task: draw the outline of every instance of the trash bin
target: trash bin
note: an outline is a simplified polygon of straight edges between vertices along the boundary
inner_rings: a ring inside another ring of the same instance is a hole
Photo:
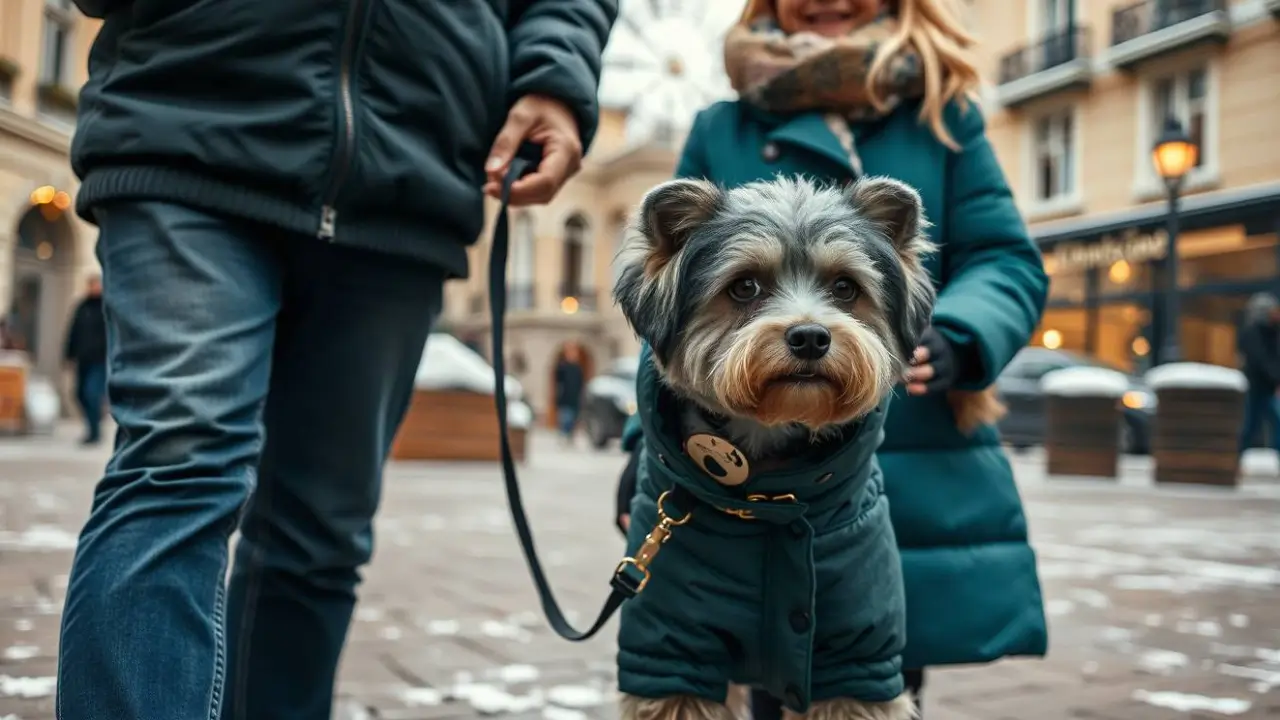
[[[1047,404],[1045,441],[1047,472],[1050,476],[1077,476],[1116,478],[1119,472],[1120,440],[1120,399],[1130,387],[1128,379],[1121,373],[1103,368],[1089,367],[1073,367],[1050,372],[1041,379],[1040,387]]]
[[[1158,366],[1146,374],[1146,382],[1156,394],[1157,404],[1152,443],[1156,483],[1237,486],[1240,465],[1239,438],[1242,428],[1247,381],[1240,371],[1222,366],[1185,362]]]

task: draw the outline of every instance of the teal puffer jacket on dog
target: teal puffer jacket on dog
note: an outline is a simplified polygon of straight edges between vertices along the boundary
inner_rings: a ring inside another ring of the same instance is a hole
[[[813,702],[842,696],[875,703],[895,699],[903,690],[900,656],[905,643],[905,603],[900,561],[874,453],[882,438],[885,403],[854,426],[840,440],[815,446],[814,453],[780,470],[749,474],[747,481],[732,488],[721,484],[683,449],[674,397],[662,386],[647,348],[641,353],[637,404],[645,442],[628,539],[629,554],[634,554],[656,522],[659,495],[678,484],[695,496],[691,521],[676,528],[651,565],[652,578],[642,592],[623,606],[619,640],[619,689],[647,699],[688,694],[723,703],[729,683],[762,686],[799,713]]]

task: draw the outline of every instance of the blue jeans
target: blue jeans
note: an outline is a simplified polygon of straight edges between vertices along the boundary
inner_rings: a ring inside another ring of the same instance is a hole
[[[103,402],[106,390],[106,362],[77,362],[76,367],[76,399],[81,409],[86,427],[86,441],[96,442],[100,439],[103,410]]]
[[[572,436],[575,427],[577,422],[578,412],[578,408],[573,406],[559,406],[557,409],[557,421],[561,434],[567,437]]]
[[[1242,453],[1249,448],[1258,430],[1264,423],[1270,428],[1271,448],[1280,451],[1280,407],[1275,392],[1266,387],[1256,389],[1251,386],[1246,393],[1245,400],[1244,417],[1240,440],[1240,452]]]
[[[106,206],[98,213],[110,371],[107,391],[119,434],[76,550],[63,617],[56,703],[60,720],[145,719],[224,720],[327,720],[330,716],[335,673],[356,599],[358,568],[369,560],[384,461],[411,395],[414,377],[431,324],[441,308],[443,272],[405,259],[349,249],[172,204],[144,202]],[[229,586],[224,581],[229,561],[228,540],[238,525],[241,533]]]

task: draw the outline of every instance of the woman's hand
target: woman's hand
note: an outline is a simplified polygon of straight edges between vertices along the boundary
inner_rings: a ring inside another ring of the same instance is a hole
[[[904,375],[907,394],[919,396],[948,390],[954,382],[956,373],[955,353],[949,342],[931,326],[921,336],[920,344],[915,350],[912,360],[912,366]]]

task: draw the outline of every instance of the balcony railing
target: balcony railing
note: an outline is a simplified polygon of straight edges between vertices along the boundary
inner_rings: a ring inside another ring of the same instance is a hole
[[[1003,105],[1014,107],[1039,97],[1088,84],[1092,75],[1090,58],[1091,32],[1087,26],[1072,25],[1048,34],[1033,42],[1019,47],[1007,53],[1000,59],[998,96]]]
[[[1225,18],[1228,8],[1228,0],[1143,0],[1117,9],[1113,12],[1111,45],[1116,46],[1177,25],[1221,13]]]
[[[1020,47],[1006,54],[1001,58],[999,77],[1001,85],[1012,82],[1070,63],[1075,60],[1088,58],[1091,34],[1088,26],[1077,26],[1073,25],[1049,34],[1034,42]]]

